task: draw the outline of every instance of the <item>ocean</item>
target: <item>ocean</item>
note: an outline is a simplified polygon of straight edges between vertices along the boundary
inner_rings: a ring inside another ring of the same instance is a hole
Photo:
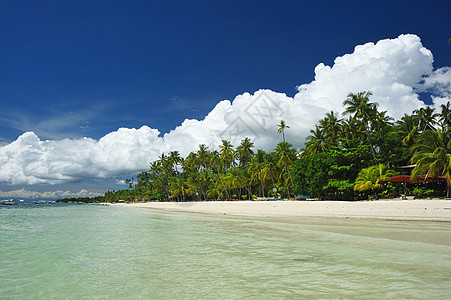
[[[86,205],[66,205],[52,204],[25,207],[1,207],[0,215],[0,299],[276,299],[447,299],[451,294],[451,226],[448,222],[397,221],[333,218],[253,218],[160,212],[126,207]]]

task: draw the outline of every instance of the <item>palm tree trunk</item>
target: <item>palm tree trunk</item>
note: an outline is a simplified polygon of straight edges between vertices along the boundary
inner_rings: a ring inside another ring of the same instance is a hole
[[[449,198],[451,194],[451,183],[449,179],[447,177],[447,198]]]
[[[243,181],[241,178],[241,176],[237,173],[239,172],[235,172],[235,173],[237,176],[239,180],[243,186],[248,192],[249,193],[252,195],[252,193],[248,187]]]
[[[202,194],[204,198],[205,201],[206,199],[206,197],[203,189],[202,182],[201,182],[197,172],[196,171],[196,175],[200,188],[201,191],[200,198],[202,202]]]
[[[289,182],[291,182],[292,181],[291,174],[288,170],[288,167],[286,161],[285,164],[285,169],[286,175],[287,173],[290,179]],[[287,188],[288,198],[291,198],[291,195],[289,186],[287,183],[286,190]]]
[[[366,119],[362,121],[364,121],[364,124],[367,136],[368,141],[370,145],[371,152],[375,160],[376,159],[376,155],[375,152],[371,139],[371,137],[367,122],[366,123]]]
[[[157,173],[157,176],[156,176],[158,180],[163,188],[167,198],[168,201],[169,199],[169,193],[166,188],[165,184],[163,184],[163,183],[160,179],[160,177]]]
[[[225,186],[221,176],[220,171],[218,175],[218,176],[221,182],[221,184],[225,193],[225,194],[227,198],[227,200],[230,200],[230,196],[226,186]]]
[[[221,188],[221,189],[219,189],[214,179],[215,178],[211,178],[211,182],[213,183],[214,187],[216,190],[217,192],[218,190],[218,199],[216,200],[219,200],[220,194],[219,196],[219,191],[222,190],[223,193],[224,191],[225,190]]]

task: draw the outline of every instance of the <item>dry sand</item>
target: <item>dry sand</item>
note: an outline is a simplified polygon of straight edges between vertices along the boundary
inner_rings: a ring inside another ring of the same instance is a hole
[[[206,213],[211,214],[270,217],[281,217],[285,216],[298,217],[304,216],[317,217],[340,217],[407,220],[451,221],[451,200],[442,200],[435,199],[431,200],[389,200],[367,201],[350,202],[340,201],[222,201],[200,202],[160,202],[125,204],[115,204],[122,206],[153,209],[175,212]]]

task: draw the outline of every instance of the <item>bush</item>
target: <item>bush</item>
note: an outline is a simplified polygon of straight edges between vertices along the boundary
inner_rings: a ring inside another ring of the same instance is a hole
[[[424,196],[425,192],[423,188],[414,188],[413,192],[414,198],[418,199],[420,198],[424,198]]]
[[[432,197],[432,195],[434,192],[434,190],[430,189],[426,189],[428,190],[424,191],[424,196],[427,197]]]

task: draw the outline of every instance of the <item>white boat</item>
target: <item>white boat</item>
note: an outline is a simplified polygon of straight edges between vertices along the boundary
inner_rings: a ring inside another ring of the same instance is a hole
[[[10,199],[6,200],[0,200],[0,205],[15,205],[24,204],[24,201],[22,200],[13,199]]]
[[[40,201],[34,201],[35,204],[50,204],[50,201],[42,200],[38,200]]]

